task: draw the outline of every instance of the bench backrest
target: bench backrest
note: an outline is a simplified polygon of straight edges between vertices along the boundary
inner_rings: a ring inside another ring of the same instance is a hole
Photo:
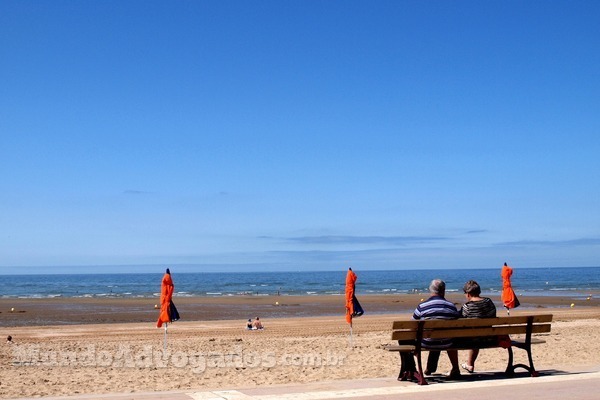
[[[542,314],[540,315],[507,316],[492,318],[463,318],[452,320],[430,319],[432,320],[401,320],[393,322],[392,340],[415,340],[418,338],[445,338],[476,337],[521,334],[543,333],[550,332],[551,328],[552,314]]]

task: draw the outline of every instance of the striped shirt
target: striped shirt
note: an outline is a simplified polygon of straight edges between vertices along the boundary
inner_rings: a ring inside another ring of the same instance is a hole
[[[413,319],[456,319],[460,317],[460,314],[453,303],[440,296],[433,296],[418,305],[413,314]]]
[[[488,298],[482,298],[481,300],[475,301],[469,301],[462,306],[461,312],[461,316],[465,318],[491,318],[496,317],[496,308],[492,300]]]
[[[413,319],[419,320],[420,319],[458,319],[461,315],[453,303],[440,296],[433,296],[418,305],[413,314]],[[453,344],[450,339],[432,339],[424,338],[421,343],[429,348],[437,348],[441,349],[449,347]]]

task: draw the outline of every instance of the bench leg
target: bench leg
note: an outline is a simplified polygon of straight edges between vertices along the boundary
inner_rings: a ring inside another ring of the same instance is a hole
[[[508,362],[507,367],[505,371],[506,375],[510,376],[514,375],[513,356],[513,352],[512,347],[508,347],[507,349],[508,353]]]
[[[417,380],[418,385],[426,385],[428,384],[424,376],[424,375],[422,367],[421,355],[422,353],[423,352],[419,351],[414,353],[414,355],[417,360],[417,372],[415,373],[415,377]]]
[[[514,375],[514,371],[518,368],[522,368],[528,371],[532,377],[538,377],[539,373],[535,369],[532,356],[531,347],[526,345],[522,347],[518,346],[519,347],[526,351],[528,357],[529,365],[521,364],[517,364],[513,365],[513,354],[512,347],[508,347],[509,358],[508,365],[506,370],[506,374],[510,376]]]
[[[525,343],[516,347],[518,347],[525,350],[527,353],[529,363],[529,367],[523,364],[518,364],[513,366],[513,370],[518,367],[526,369],[533,378],[539,376],[538,372],[534,368],[532,355],[531,348],[531,338],[533,330],[533,318],[531,315],[528,319],[526,337]]]
[[[529,371],[532,377],[538,377],[539,375],[539,373],[535,370],[532,356],[531,347],[529,346],[527,350],[529,362],[529,367],[530,365]]]
[[[520,348],[526,351],[528,357],[529,365],[521,364],[517,364],[512,367],[514,372],[514,369],[518,368],[522,368],[528,371],[532,377],[537,377],[540,375],[539,374],[535,369],[533,361],[531,349],[531,345],[527,345],[521,346],[517,346]]]

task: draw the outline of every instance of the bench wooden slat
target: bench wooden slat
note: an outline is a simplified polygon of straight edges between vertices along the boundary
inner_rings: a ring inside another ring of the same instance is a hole
[[[395,352],[408,352],[415,351],[415,349],[416,349],[414,345],[391,345],[389,346],[385,346],[384,349],[388,351]]]
[[[393,332],[392,333],[392,340],[416,340],[416,331],[395,331]]]
[[[416,346],[412,345],[390,345],[383,348],[386,350],[392,352],[412,352],[416,350]],[[458,350],[469,350],[475,348],[483,349],[484,348],[495,348],[499,346],[493,343],[487,344],[486,343],[473,345],[466,344],[463,346],[454,346],[451,348]],[[512,340],[511,345],[515,347],[523,348],[526,344],[525,340]],[[546,343],[547,341],[535,338],[532,339],[530,344],[534,345]],[[423,350],[427,351],[430,349],[422,348]]]
[[[426,320],[427,324],[434,328],[443,327],[450,321],[454,321],[455,327],[468,327],[492,325],[506,325],[527,324],[529,316],[502,316],[504,317],[486,318],[461,318],[454,320],[444,320],[438,319]],[[392,330],[400,330],[409,329],[407,330],[417,329],[419,321],[410,319],[412,320],[398,320],[393,322]],[[542,314],[533,316],[533,323],[548,323],[552,321],[552,314]]]
[[[425,320],[427,326],[434,329],[443,328],[448,325],[448,321],[455,321],[450,324],[457,328],[463,328],[492,325],[494,326],[501,325],[526,325],[528,322],[528,316],[517,316],[515,317],[506,317],[484,318],[461,318],[454,320],[443,320],[439,319],[431,320]],[[552,314],[541,318],[541,316],[533,317],[533,322],[534,324],[551,322]]]
[[[464,329],[459,328],[453,329],[455,328],[432,330],[425,329],[423,332],[423,338],[440,339],[440,338],[479,337],[505,335],[527,334],[527,326],[499,326],[495,327],[488,327]],[[394,331],[392,334],[392,340],[416,340],[416,331]],[[546,324],[542,325],[532,325],[532,333],[547,333],[551,331],[551,324]]]
[[[402,329],[416,329],[419,321],[410,319],[412,320],[398,320],[393,322],[392,328],[393,330]]]
[[[490,327],[480,328],[464,329],[456,328],[458,329],[428,330],[423,331],[423,338],[430,338],[434,339],[450,337],[454,338],[465,337],[477,337],[502,335],[527,334],[527,326],[500,326],[496,327]],[[532,333],[545,333],[551,331],[551,325],[547,324],[543,325],[532,325]]]

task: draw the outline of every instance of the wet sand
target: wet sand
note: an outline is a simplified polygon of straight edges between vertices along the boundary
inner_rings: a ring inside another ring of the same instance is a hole
[[[0,299],[0,327],[39,325],[62,325],[104,323],[151,322],[157,320],[158,312],[155,308],[159,300],[155,298],[60,298],[38,299],[5,299]],[[242,296],[220,297],[175,297],[174,301],[181,315],[182,321],[246,320],[258,316],[269,319],[280,318],[344,315],[344,296],[314,296]],[[390,314],[411,312],[422,299],[426,299],[428,295],[423,293],[396,295],[371,295],[359,296],[360,301],[367,314]],[[585,306],[600,307],[600,293],[591,293],[591,298],[587,300],[590,294],[582,292],[567,296],[520,296],[520,309],[569,308],[572,303],[577,307]],[[462,294],[454,293],[446,296],[450,300],[460,305],[465,300]],[[500,304],[499,296],[491,296],[495,303]]]

